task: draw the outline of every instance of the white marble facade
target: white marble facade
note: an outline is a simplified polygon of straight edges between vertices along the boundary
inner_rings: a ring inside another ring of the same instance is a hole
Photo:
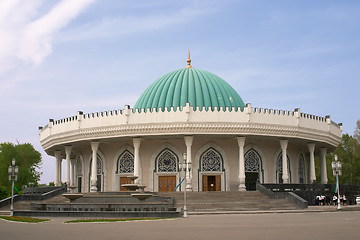
[[[139,176],[138,182],[147,186],[146,191],[173,191],[173,186],[167,189],[165,181],[172,181],[171,185],[177,185],[184,176],[179,169],[179,163],[183,162],[183,154],[186,152],[190,170],[187,177],[188,186],[181,186],[176,190],[203,191],[232,191],[245,190],[246,183],[257,179],[262,183],[309,183],[316,180],[315,169],[315,154],[321,158],[321,183],[327,183],[325,159],[325,154],[334,150],[340,141],[342,128],[340,124],[333,123],[329,117],[320,117],[301,113],[299,109],[292,111],[283,111],[253,108],[248,103],[244,109],[216,109],[212,111],[194,109],[188,105],[180,109],[171,109],[165,111],[139,112],[131,109],[127,106],[122,110],[85,114],[81,112],[74,116],[56,121],[50,120],[48,125],[39,129],[41,143],[47,153],[55,157],[56,163],[55,184],[60,185],[62,181],[70,185],[78,186],[80,192],[103,191],[120,191],[120,178],[132,175]],[[66,160],[65,179],[61,180],[61,160]],[[95,156],[98,161],[91,161]]]

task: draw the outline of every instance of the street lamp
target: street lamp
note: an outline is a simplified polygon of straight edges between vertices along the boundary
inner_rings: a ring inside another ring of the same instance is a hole
[[[13,204],[14,186],[14,181],[17,181],[17,177],[19,168],[18,166],[15,166],[15,158],[12,159],[12,164],[8,167],[9,181],[12,181],[12,190],[11,201],[10,212],[10,216],[13,216],[13,210],[14,212]]]
[[[186,197],[186,193],[187,179],[187,175],[186,177],[188,169],[187,162],[187,156],[185,152],[183,155],[183,159],[184,159],[183,163],[180,164],[180,171],[183,171],[184,173],[184,181],[185,179],[184,186],[185,186],[184,189],[184,210],[183,217],[187,218],[187,214]]]
[[[342,175],[342,165],[340,161],[338,161],[338,157],[335,153],[334,159],[335,157],[335,161],[332,162],[332,165],[333,175],[336,176],[336,182],[337,196],[338,194],[337,201],[337,209],[341,209],[340,199],[339,180],[339,176]]]

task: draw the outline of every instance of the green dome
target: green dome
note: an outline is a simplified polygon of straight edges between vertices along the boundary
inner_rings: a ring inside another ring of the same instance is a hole
[[[188,101],[191,107],[204,107],[207,111],[209,107],[213,110],[216,107],[228,107],[230,108],[235,107],[237,112],[239,106],[242,108],[246,106],[238,94],[229,84],[219,77],[209,72],[189,67],[187,68],[181,69],[168,73],[158,79],[147,88],[136,102],[134,109],[139,109],[139,111],[147,111],[149,107],[151,112],[155,107],[156,111],[165,111],[165,107],[167,107],[169,112],[171,107],[177,108],[185,106]]]

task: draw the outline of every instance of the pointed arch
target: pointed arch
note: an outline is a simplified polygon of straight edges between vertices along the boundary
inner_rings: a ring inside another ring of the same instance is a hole
[[[77,187],[78,194],[84,191],[84,183],[85,179],[84,164],[83,158],[81,154],[78,154],[75,159],[76,159],[75,164],[75,181],[74,181]]]
[[[155,170],[158,172],[178,172],[179,167],[178,169],[179,160],[178,156],[171,150],[168,148],[163,149],[158,155],[155,160]]]
[[[153,189],[153,191],[158,192],[160,187],[161,182],[159,180],[166,178],[172,178],[171,183],[172,185],[174,180],[176,187],[180,182],[179,164],[180,160],[179,156],[182,156],[182,153],[174,146],[169,143],[165,143],[156,149],[153,153],[151,160],[150,166],[154,166],[149,168],[150,174],[149,172],[149,177],[150,189]],[[175,190],[180,191],[182,187]]]
[[[197,187],[196,191],[204,191],[204,179],[207,176],[218,176],[219,179],[214,180],[221,185],[219,190],[224,191],[229,191],[230,189],[229,178],[228,174],[226,174],[229,168],[228,165],[227,156],[224,150],[214,142],[209,142],[200,148],[197,152],[194,159],[193,164],[194,171],[193,172],[193,187]]]
[[[123,174],[134,173],[134,155],[130,151],[126,150],[124,151],[123,151],[119,157],[118,156],[116,167],[116,174]]]
[[[201,166],[200,171],[203,172],[223,172],[224,170],[223,164],[223,160],[222,156],[215,148],[211,147],[209,148],[201,154],[200,159],[200,163],[199,165]]]
[[[245,174],[248,175],[249,172],[249,176],[245,176],[247,177],[245,178],[251,177],[251,179],[255,178],[251,175],[255,175],[252,173],[257,173],[257,180],[254,179],[253,181],[257,181],[264,182],[264,178],[263,163],[261,156],[254,148],[250,148],[250,149],[246,151],[244,158],[245,162]],[[256,185],[254,185],[254,186],[256,190]]]

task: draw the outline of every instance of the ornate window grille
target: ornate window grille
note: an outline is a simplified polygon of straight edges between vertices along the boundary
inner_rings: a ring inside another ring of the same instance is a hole
[[[103,162],[99,154],[97,154],[97,160],[96,158],[97,164],[97,190],[100,191],[103,189],[103,180],[104,176],[103,169]],[[90,182],[90,180],[92,168],[92,163],[93,159],[90,160],[89,173],[89,184]],[[88,186],[88,191],[90,191],[90,184]]]
[[[250,149],[245,155],[245,172],[260,172],[261,170],[261,159],[259,155],[254,149]]]
[[[97,156],[97,175],[103,174],[103,166],[101,157],[98,154]],[[89,170],[90,168],[89,174],[91,175],[92,168],[92,164],[93,158],[92,160],[91,158],[90,163]]]
[[[299,177],[299,183],[305,183],[306,178],[305,173],[305,160],[303,154],[300,154],[299,159],[299,167],[298,171]]]
[[[278,154],[277,163],[277,171],[278,179],[279,183],[282,183],[283,164],[282,163],[282,152],[280,152],[279,156]],[[289,157],[287,155],[287,164],[289,176],[289,182],[291,182],[291,170]]]
[[[157,158],[157,171],[160,172],[177,172],[177,161],[178,157],[171,151],[168,149],[166,149],[162,151]]]
[[[103,171],[103,168],[101,159],[98,157],[97,160],[97,175],[101,175]]]
[[[82,176],[82,163],[80,158],[78,158],[76,164],[76,172],[77,176]]]
[[[221,156],[215,149],[211,148],[202,154],[201,159],[201,171],[206,172],[211,172],[222,171],[222,158]]]
[[[122,155],[118,158],[118,172],[121,173],[133,173],[134,171],[134,158],[132,154],[128,151],[123,152],[125,153],[120,154]]]

